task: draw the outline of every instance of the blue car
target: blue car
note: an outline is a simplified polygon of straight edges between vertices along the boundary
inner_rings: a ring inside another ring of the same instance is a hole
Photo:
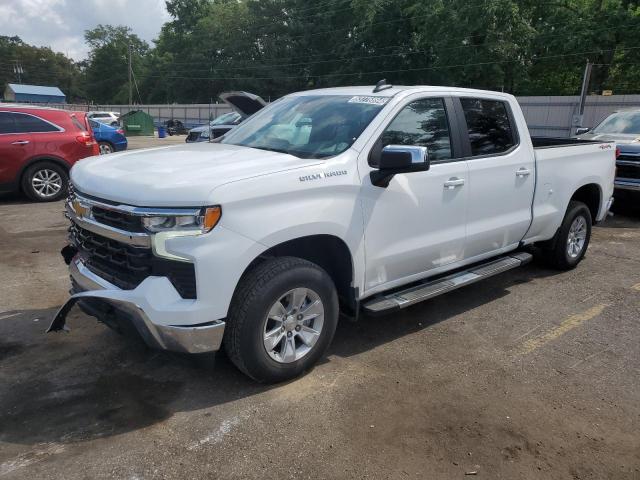
[[[93,120],[89,120],[92,129],[96,140],[98,142],[100,154],[106,154],[126,150],[128,143],[122,128],[118,127],[113,127]]]

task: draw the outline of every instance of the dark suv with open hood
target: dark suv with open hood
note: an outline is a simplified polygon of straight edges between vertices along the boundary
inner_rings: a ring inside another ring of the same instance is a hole
[[[189,132],[185,141],[188,143],[209,141],[222,136],[246,119],[264,107],[266,103],[261,97],[247,92],[230,92],[221,94],[219,98],[232,108],[233,112],[228,112],[219,116],[208,124],[193,128]]]

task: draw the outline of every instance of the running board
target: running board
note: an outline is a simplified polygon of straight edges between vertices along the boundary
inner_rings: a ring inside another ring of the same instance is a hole
[[[506,271],[529,263],[532,259],[532,255],[525,252],[517,252],[467,269],[434,281],[424,283],[401,291],[375,298],[364,302],[363,307],[364,311],[372,315],[387,313],[407,307],[490,277]]]

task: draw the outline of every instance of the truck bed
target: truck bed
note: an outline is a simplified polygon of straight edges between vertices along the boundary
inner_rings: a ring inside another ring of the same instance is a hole
[[[567,146],[572,146],[589,144],[598,143],[607,143],[602,141],[590,140],[586,140],[570,138],[544,137],[536,137],[532,136],[531,138],[533,145],[534,149],[547,148],[551,148]]]

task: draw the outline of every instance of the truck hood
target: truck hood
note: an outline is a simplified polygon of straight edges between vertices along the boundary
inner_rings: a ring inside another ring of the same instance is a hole
[[[221,185],[240,180],[300,168],[321,162],[317,160],[301,159],[291,155],[232,145],[202,142],[98,156],[79,161],[71,170],[71,180],[76,190],[98,198],[136,206],[199,206],[209,204],[211,191]]]

